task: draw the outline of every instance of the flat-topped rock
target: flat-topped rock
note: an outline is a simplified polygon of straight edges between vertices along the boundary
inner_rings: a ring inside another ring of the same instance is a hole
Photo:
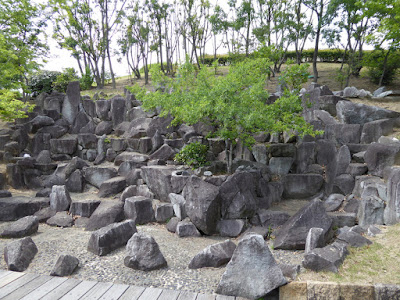
[[[36,212],[45,207],[48,207],[50,204],[49,198],[38,198],[32,197],[16,196],[18,197],[0,198],[0,221],[14,221],[26,216],[32,215]]]
[[[18,220],[6,227],[0,235],[0,237],[7,238],[19,238],[31,235],[36,232],[37,232],[39,224],[39,221],[37,217],[33,216],[27,216]]]

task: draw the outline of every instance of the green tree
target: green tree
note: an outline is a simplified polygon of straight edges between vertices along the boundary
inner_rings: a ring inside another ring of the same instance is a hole
[[[229,73],[225,76],[215,77],[209,69],[203,67],[197,74],[194,67],[187,58],[186,62],[181,66],[175,79],[166,76],[159,69],[152,69],[152,79],[155,84],[162,84],[168,92],[156,91],[150,93],[136,85],[130,89],[143,103],[144,109],[153,109],[161,106],[161,116],[170,115],[174,117],[173,124],[194,124],[199,122],[210,123],[216,128],[212,135],[225,139],[228,171],[230,174],[232,163],[232,153],[233,145],[239,141],[250,147],[255,141],[252,134],[263,131],[276,132],[292,130],[301,134],[313,134],[311,126],[305,122],[301,115],[302,109],[301,102],[298,93],[286,93],[272,105],[267,105],[268,93],[264,88],[268,71],[269,63],[266,59],[247,59],[232,66]]]

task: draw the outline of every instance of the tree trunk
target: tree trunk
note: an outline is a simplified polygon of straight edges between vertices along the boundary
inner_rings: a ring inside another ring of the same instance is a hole
[[[319,24],[318,27],[315,40],[315,46],[313,56],[313,77],[314,75],[313,82],[316,83],[317,83],[318,79],[317,60],[318,58],[318,51],[320,34],[321,29]]]
[[[379,83],[379,87],[381,87],[383,83],[384,76],[386,71],[387,65],[387,63],[389,55],[391,49],[389,48],[385,56],[383,67],[382,73]]]

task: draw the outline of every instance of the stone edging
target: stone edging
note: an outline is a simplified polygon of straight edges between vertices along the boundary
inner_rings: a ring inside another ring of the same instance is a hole
[[[354,299],[371,300],[395,300],[400,299],[400,285],[382,284],[354,284],[330,282],[304,281],[294,281],[279,288],[279,300],[315,300],[319,299],[342,300]]]

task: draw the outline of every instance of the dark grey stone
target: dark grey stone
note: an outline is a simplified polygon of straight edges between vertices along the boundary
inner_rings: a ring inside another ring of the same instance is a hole
[[[103,182],[117,176],[117,170],[113,168],[101,167],[89,167],[83,169],[84,178],[87,182],[96,187],[99,188]]]
[[[174,210],[171,203],[160,203],[156,205],[155,210],[155,220],[158,222],[164,223],[165,222],[174,216]]]
[[[340,207],[344,200],[345,196],[341,194],[332,194],[325,200],[324,205],[327,212],[335,211]]]
[[[220,217],[220,208],[221,202],[220,197],[219,188],[202,180],[195,176],[191,176],[188,181],[182,193],[186,201],[185,205],[186,213],[195,226],[201,231],[206,234],[211,234],[215,232],[217,223]]]
[[[98,200],[82,200],[78,201],[72,201],[70,207],[69,213],[73,216],[78,215],[82,217],[90,217],[96,209],[100,204],[101,202]]]
[[[116,166],[120,166],[123,162],[130,162],[135,163],[142,164],[146,163],[149,159],[148,155],[143,154],[135,152],[130,152],[126,151],[121,153],[115,158],[114,163]]]
[[[117,194],[121,192],[125,189],[126,185],[126,181],[125,177],[119,176],[103,181],[100,187],[98,195],[102,198],[109,197],[113,195]]]
[[[6,190],[0,190],[0,198],[7,198],[12,197],[12,193],[10,191]]]
[[[134,221],[130,220],[127,220],[122,222],[110,224],[95,231],[91,235],[88,244],[88,251],[100,256],[105,255],[118,248],[126,244],[128,241],[137,231]]]
[[[99,100],[95,101],[95,106],[97,117],[101,119],[102,120],[110,120],[110,117],[109,112],[111,107],[111,103],[110,100]]]
[[[372,143],[368,148],[364,156],[364,159],[368,166],[369,173],[376,176],[383,177],[383,173],[385,168],[400,163],[400,147],[381,144],[379,143]]]
[[[361,199],[357,215],[359,222],[361,226],[373,224],[377,224],[380,225],[384,224],[384,216],[385,202],[381,199],[375,196],[371,196],[367,198]]]
[[[248,235],[241,240],[233,254],[231,261],[229,262],[218,286],[216,292],[218,294],[255,299],[262,297],[282,285],[286,284],[286,280],[283,275],[281,270],[277,264],[262,236],[258,235]]]
[[[97,145],[97,138],[95,134],[89,133],[81,133],[79,134],[78,135],[78,144],[82,146],[83,148],[88,149],[96,149]]]
[[[251,220],[251,223],[256,226],[259,226],[275,228],[280,226],[287,222],[287,221],[290,217],[291,216],[287,213],[282,211],[276,211],[264,209],[260,209],[256,214]]]
[[[324,237],[327,238],[330,233],[332,221],[331,218],[327,215],[322,201],[318,199],[315,199],[301,209],[286,222],[275,235],[274,246],[275,249],[283,249],[292,250],[296,249],[301,250],[305,248],[305,244],[308,232],[312,227],[322,228],[324,231]]]
[[[0,221],[14,221],[26,216],[32,215],[36,212],[45,207],[49,206],[49,198],[34,198],[21,196],[17,196],[19,197],[0,198]]]
[[[7,164],[6,169],[8,184],[12,187],[16,189],[20,189],[25,187],[24,179],[23,176],[23,172],[22,168],[15,164]]]
[[[368,166],[364,163],[350,163],[346,171],[346,173],[347,173],[355,177],[355,176],[359,176],[364,175],[368,172]]]
[[[38,155],[36,159],[37,162],[41,164],[48,164],[52,163],[50,152],[49,150],[42,150]]]
[[[112,133],[113,127],[113,123],[110,121],[102,121],[96,126],[95,133],[96,135],[101,136],[105,134],[107,135]]]
[[[332,219],[332,228],[341,228],[347,226],[352,227],[350,226],[354,226],[356,223],[357,216],[356,213],[338,212],[329,212],[328,214]]]
[[[176,168],[169,166],[149,166],[142,168],[142,176],[145,182],[148,186],[150,190],[154,193],[157,199],[168,202],[169,200],[168,196],[172,191],[171,179],[172,175]]]
[[[52,139],[50,140],[50,144],[51,152],[54,154],[67,154],[71,155],[74,154],[77,148],[77,138],[71,137],[65,137],[61,139]]]
[[[317,174],[289,174],[284,177],[283,182],[283,198],[290,199],[294,198],[299,199],[310,198],[320,193],[324,183],[324,180],[322,176]]]
[[[74,271],[79,265],[79,260],[75,257],[71,255],[60,255],[57,260],[57,261],[50,274],[52,276],[61,276],[59,277],[67,276],[71,275]]]
[[[338,235],[337,240],[338,242],[342,242],[351,246],[352,247],[363,247],[363,246],[372,244],[372,242],[368,239],[357,233],[352,231],[347,231],[349,232],[344,232]]]
[[[129,240],[126,246],[127,255],[124,260],[124,264],[128,267],[133,269],[145,271],[149,271],[167,267],[167,262],[164,257],[160,250],[158,245],[154,239],[154,238],[148,235],[140,233],[135,233]]]
[[[282,272],[285,277],[290,279],[291,280],[295,280],[297,276],[300,272],[300,265],[283,264],[281,263],[277,265],[280,267],[280,268]]]
[[[305,254],[310,253],[313,249],[317,248],[321,248],[325,246],[325,242],[324,231],[322,228],[317,228],[313,227],[315,228],[310,228],[310,229],[307,235],[305,246]]]
[[[307,169],[308,166],[313,164],[315,163],[316,143],[314,142],[301,142],[297,147],[295,163],[296,167],[296,172],[299,173],[305,173]]]
[[[172,205],[175,215],[176,216],[181,220],[185,219],[187,217],[186,210],[185,206],[186,202],[185,198],[182,195],[178,194],[170,193],[168,196],[169,199]]]
[[[200,233],[194,224],[186,219],[177,223],[175,231],[178,236],[181,237],[200,237],[201,235]]]
[[[178,224],[181,220],[177,217],[172,217],[169,222],[168,222],[166,226],[167,230],[174,233],[176,232],[176,228]]]
[[[63,118],[67,120],[69,124],[73,124],[77,114],[78,114],[79,104],[81,99],[80,96],[80,88],[79,81],[73,81],[75,82],[70,82],[67,87],[66,96],[64,99],[62,106],[62,112]]]
[[[126,100],[124,98],[120,96],[115,96],[117,97],[113,97],[110,101],[111,101],[110,116],[114,127],[123,122],[124,120],[126,110],[125,105]]]
[[[33,241],[30,237],[27,237],[11,242],[6,245],[4,249],[4,258],[6,263],[9,270],[12,271],[22,272],[26,270],[38,251],[37,247]]]
[[[53,216],[49,218],[46,222],[47,224],[51,226],[64,227],[69,227],[73,226],[74,222],[72,215],[69,215],[67,212],[63,211],[62,212],[58,212]]]
[[[32,133],[36,133],[39,129],[45,126],[50,126],[54,124],[54,119],[51,118],[47,116],[46,116],[41,115],[37,116],[33,119],[30,121],[32,126]]]
[[[207,267],[212,267],[216,268],[221,266],[227,264],[230,260],[236,247],[236,244],[229,240],[224,240],[226,241],[222,242],[208,246],[193,257],[189,264],[189,269],[197,269]]]
[[[172,159],[173,159],[176,153],[174,149],[168,145],[166,144],[164,144],[157,150],[152,154],[150,156],[150,160],[159,159],[166,161]]]
[[[336,106],[337,110],[338,118],[342,123],[355,124],[360,124],[362,125],[369,122],[377,120],[391,118],[395,118],[400,117],[400,113],[393,111],[373,106],[358,103],[354,103],[349,101],[340,101]]]
[[[217,225],[217,229],[220,235],[220,236],[227,237],[236,237],[240,235],[244,230],[245,228],[245,224],[244,220],[240,219],[235,219],[237,220],[220,220]]]
[[[335,193],[340,193],[346,195],[347,195],[351,194],[354,188],[355,184],[355,180],[353,176],[349,174],[343,174],[336,177],[333,182],[333,187],[332,192]]]
[[[336,158],[337,162],[336,175],[338,175],[345,174],[351,161],[351,156],[349,148],[345,145],[344,145],[340,147],[337,153],[337,157]]]
[[[362,129],[360,143],[367,144],[369,144],[373,142],[377,142],[381,136],[385,136],[388,135],[393,132],[393,127],[394,123],[392,119],[384,119],[382,120],[378,120],[370,122],[364,124]]]
[[[0,237],[5,238],[19,238],[27,236],[34,234],[38,230],[39,222],[38,218],[34,216],[26,216],[14,222],[5,228],[0,235]]]
[[[34,216],[37,217],[39,222],[46,222],[49,218],[53,217],[56,213],[57,212],[53,210],[49,207],[46,207],[34,213]]]
[[[69,192],[82,193],[84,189],[84,182],[82,174],[83,173],[79,170],[75,170],[66,181],[65,185],[67,189]]]
[[[342,243],[334,243],[323,248],[316,248],[309,253],[305,254],[302,264],[304,268],[309,269],[316,272],[323,271],[328,271],[332,272],[337,273],[340,266],[343,262],[345,258],[348,254],[347,245]]]
[[[123,204],[122,202],[107,201],[103,201],[96,209],[91,216],[85,228],[88,231],[93,231],[113,223],[121,221],[124,217]]]
[[[342,145],[350,143],[359,143],[361,135],[361,125],[357,124],[334,124],[325,126],[324,138],[333,141],[338,144]]]
[[[52,187],[52,191],[50,195],[50,205],[51,209],[57,212],[59,211],[63,211],[68,210],[71,202],[72,201],[68,191],[64,185],[55,185]]]
[[[272,157],[269,161],[269,169],[270,167],[271,174],[278,175],[287,175],[292,167],[294,160],[292,157]]]
[[[137,224],[144,224],[155,221],[155,214],[154,210],[152,206],[152,200],[148,198],[141,196],[136,196],[125,199],[124,205],[124,209],[125,217],[133,220]]]

